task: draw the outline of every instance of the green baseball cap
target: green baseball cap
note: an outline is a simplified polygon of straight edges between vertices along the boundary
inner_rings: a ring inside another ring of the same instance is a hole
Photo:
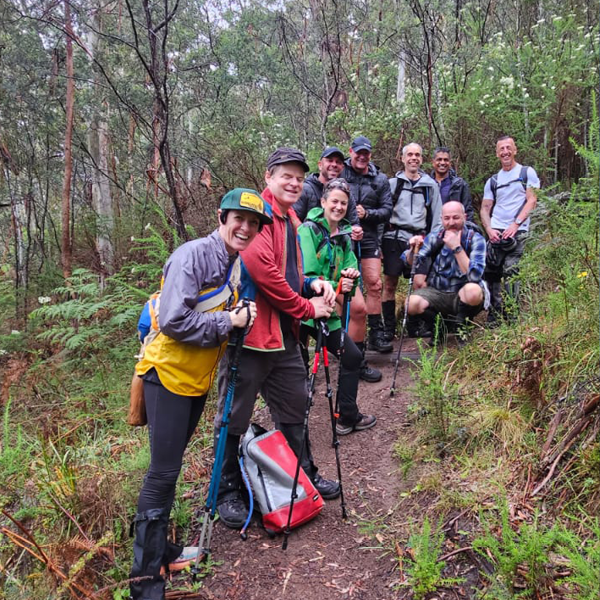
[[[242,188],[235,188],[224,195],[221,201],[220,210],[238,210],[256,213],[262,224],[273,224],[271,208],[269,204],[265,202],[258,192],[252,189]]]

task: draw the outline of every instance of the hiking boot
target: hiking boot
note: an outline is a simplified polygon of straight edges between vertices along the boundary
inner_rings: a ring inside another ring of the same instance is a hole
[[[221,521],[228,527],[234,529],[241,529],[246,521],[248,514],[248,510],[240,492],[234,492],[224,497],[217,505],[217,509]]]
[[[359,420],[353,425],[344,425],[340,422],[336,423],[336,431],[338,435],[347,435],[355,431],[360,431],[368,429],[372,427],[376,424],[377,420],[375,416],[371,415],[363,415],[359,413]]]
[[[363,360],[360,366],[359,374],[359,378],[367,382],[379,382],[382,378],[382,374],[379,370],[369,366],[366,360]]]
[[[390,353],[393,349],[392,344],[384,339],[383,326],[380,315],[368,315],[369,330],[368,341],[369,348],[380,353]]]
[[[501,324],[501,319],[498,318],[495,312],[490,311],[488,314],[486,322],[486,328],[490,329],[494,329],[500,327],[502,323]]]
[[[238,451],[240,439],[239,435],[228,434],[226,439],[218,491],[217,496],[217,509],[220,518],[226,526],[235,529],[241,529],[248,515],[248,510],[241,495],[242,483],[242,478],[238,460]],[[221,428],[215,430],[214,444],[213,448],[216,453]]]
[[[179,556],[175,559],[168,563],[168,571],[173,572],[181,571],[195,563],[198,553],[199,548],[194,546],[190,547],[184,547]],[[161,570],[161,574],[165,574],[163,570]]]
[[[456,333],[456,342],[458,348],[463,348],[469,343],[470,339],[470,332],[468,328],[464,326],[459,327]]]
[[[333,480],[328,480],[324,478],[317,472],[312,478],[312,482],[316,489],[324,500],[329,500],[337,498],[340,494],[340,486],[338,482]]]
[[[394,340],[396,333],[396,316],[395,314],[396,308],[394,299],[389,301],[382,302],[383,328],[383,337],[386,342],[390,342]]]

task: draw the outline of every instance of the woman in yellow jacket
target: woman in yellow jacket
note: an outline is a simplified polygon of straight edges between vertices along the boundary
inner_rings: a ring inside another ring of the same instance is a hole
[[[208,236],[185,243],[170,256],[163,270],[163,283],[157,308],[159,330],[153,332],[152,340],[144,344],[143,355],[136,366],[136,373],[143,381],[151,454],[151,461],[140,492],[135,520],[134,561],[131,573],[131,599],[136,600],[164,600],[165,582],[161,574],[162,567],[170,564],[182,566],[195,557],[197,549],[178,546],[167,541],[168,522],[184,452],[202,413],[219,361],[223,354],[231,330],[252,325],[257,309],[252,302],[249,310],[235,310],[240,268],[239,252],[247,248],[265,224],[272,223],[268,206],[256,191],[238,188],[224,195],[219,210],[220,227]]]

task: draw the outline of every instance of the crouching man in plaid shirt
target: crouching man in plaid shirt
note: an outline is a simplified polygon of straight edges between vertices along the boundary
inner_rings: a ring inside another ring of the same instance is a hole
[[[414,293],[410,296],[408,305],[409,327],[419,326],[415,321],[423,320],[426,328],[432,332],[437,314],[456,323],[460,341],[466,341],[465,324],[484,308],[484,303],[489,295],[483,281],[486,255],[486,242],[483,235],[467,225],[464,207],[460,202],[452,201],[442,205],[442,228],[433,231],[424,238],[420,236],[414,236],[409,240],[410,249],[403,254],[403,260],[412,265],[415,250],[422,244],[416,258],[417,262],[414,279]]]

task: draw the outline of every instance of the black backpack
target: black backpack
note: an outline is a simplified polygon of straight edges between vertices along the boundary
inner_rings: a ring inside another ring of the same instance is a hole
[[[526,192],[527,184],[527,174],[528,166],[521,166],[520,174],[518,178],[510,181],[501,185],[498,185],[498,174],[492,175],[490,182],[491,191],[493,196],[493,204],[490,210],[490,218],[492,215],[494,206],[495,206],[497,195],[497,190],[512,185],[513,183],[520,182],[523,186],[523,188]],[[517,216],[522,209],[522,206],[517,213]]]

